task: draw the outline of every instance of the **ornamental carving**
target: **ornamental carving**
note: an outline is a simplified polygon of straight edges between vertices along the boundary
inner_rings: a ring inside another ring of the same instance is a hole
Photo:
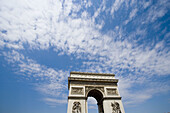
[[[87,94],[90,90],[94,89],[98,90],[97,89],[103,92],[104,94],[104,87],[96,87],[90,86],[86,86],[85,88],[86,96]]]
[[[113,103],[111,103],[112,109],[112,113],[122,113],[120,109],[119,103],[115,102]]]
[[[114,89],[107,88],[107,95],[117,95],[117,91],[118,90]]]
[[[72,113],[81,113],[81,106],[80,102],[74,102],[73,105],[72,109]]]
[[[83,88],[81,87],[72,87],[71,92],[71,94],[78,94],[83,95]]]

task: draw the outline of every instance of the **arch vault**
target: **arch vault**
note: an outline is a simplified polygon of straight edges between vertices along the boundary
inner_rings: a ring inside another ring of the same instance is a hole
[[[115,79],[114,74],[109,74],[93,73],[75,72],[70,72],[70,77],[68,77],[68,90],[69,88],[68,104],[67,113],[88,113],[87,106],[87,98],[91,96],[92,97],[93,97],[97,100],[98,110],[99,113],[125,113],[121,99],[120,94],[119,96],[118,86],[117,88],[118,79]]]

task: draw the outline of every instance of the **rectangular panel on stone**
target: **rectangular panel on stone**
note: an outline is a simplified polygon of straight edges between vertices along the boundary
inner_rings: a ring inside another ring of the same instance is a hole
[[[116,88],[107,88],[107,95],[117,95],[117,91]]]
[[[76,94],[83,95],[83,87],[72,87],[71,92],[71,94]]]

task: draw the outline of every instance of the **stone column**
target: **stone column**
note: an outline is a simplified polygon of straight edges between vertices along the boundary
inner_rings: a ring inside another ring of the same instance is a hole
[[[98,112],[100,113],[104,113],[103,106],[103,105],[98,103],[97,106],[98,104]]]

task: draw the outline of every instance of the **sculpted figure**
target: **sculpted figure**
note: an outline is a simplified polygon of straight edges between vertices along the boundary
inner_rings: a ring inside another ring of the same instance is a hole
[[[119,103],[115,102],[113,103],[111,103],[112,109],[112,113],[121,113],[121,112],[120,108]]]
[[[80,102],[74,102],[73,105],[72,109],[72,113],[81,113],[81,106]]]

